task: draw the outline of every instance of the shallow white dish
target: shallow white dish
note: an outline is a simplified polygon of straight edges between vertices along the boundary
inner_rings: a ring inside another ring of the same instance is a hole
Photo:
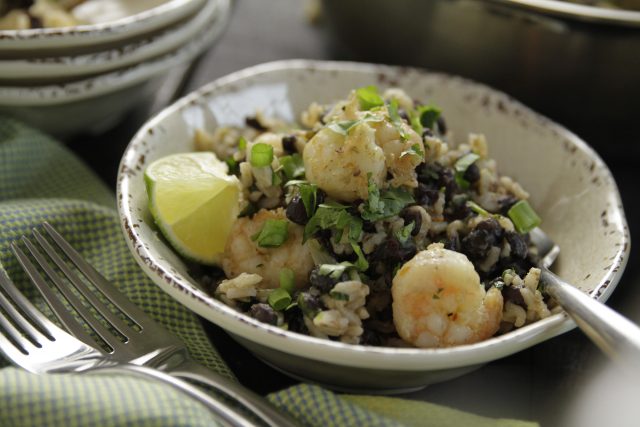
[[[488,362],[514,353],[573,328],[575,324],[563,314],[558,314],[504,335],[475,344],[443,349],[410,349],[357,346],[309,337],[264,324],[241,314],[206,294],[188,273],[188,267],[158,234],[148,211],[143,175],[146,165],[165,155],[193,150],[193,135],[197,128],[213,129],[221,125],[243,125],[245,117],[259,110],[291,122],[313,101],[327,103],[343,98],[351,88],[372,84],[382,87],[399,86],[416,98],[440,106],[457,140],[465,140],[468,132],[482,132],[488,137],[491,156],[496,159],[502,172],[513,177],[531,192],[531,201],[544,220],[543,228],[563,249],[555,270],[559,275],[599,300],[605,301],[617,284],[626,263],[629,250],[629,234],[617,187],[607,167],[592,149],[575,135],[506,96],[485,86],[455,77],[412,69],[363,64],[293,60],[270,63],[239,71],[210,84],[170,106],[143,126],[124,153],[117,182],[118,206],[124,233],[134,256],[145,271],[162,289],[195,312],[228,331],[236,339],[268,363],[292,375],[340,389],[373,392],[404,391],[458,376]]]
[[[48,82],[60,83],[65,79],[76,78],[102,73],[136,64],[172,51],[185,44],[210,25],[216,17],[218,1],[207,1],[197,14],[185,21],[168,28],[153,36],[122,45],[116,48],[69,56],[49,56],[15,59],[0,59],[0,81],[13,84],[18,81],[22,84],[42,84]]]
[[[222,34],[228,22],[230,11],[230,0],[207,0],[217,4],[217,16],[207,29],[176,50],[167,54],[128,68],[121,69],[94,77],[64,84],[32,87],[0,86],[0,113],[18,118],[44,131],[57,136],[63,137],[81,132],[88,133],[102,132],[117,123],[120,118],[137,106],[145,104],[152,100],[163,87],[163,83],[171,74],[184,72],[196,57],[211,46]]]
[[[18,30],[0,30],[0,52],[7,53],[33,50],[38,49],[38,54],[42,55],[42,49],[60,50],[74,47],[94,47],[98,45],[117,42],[126,39],[131,39],[161,29],[189,16],[204,4],[205,0],[167,0],[156,6],[133,15],[112,21],[71,27]]]

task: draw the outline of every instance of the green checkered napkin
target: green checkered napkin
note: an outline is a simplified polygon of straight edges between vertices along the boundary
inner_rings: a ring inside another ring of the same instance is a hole
[[[209,367],[229,377],[234,377],[207,338],[196,316],[159,290],[139,269],[129,252],[120,231],[113,194],[96,176],[64,147],[44,135],[10,119],[0,117],[0,263],[20,288],[46,311],[46,306],[37,297],[9,250],[9,243],[46,220],[59,230],[95,267],[120,287],[128,297],[187,343],[193,356]],[[12,367],[2,367],[0,371],[0,426],[154,426],[216,426],[215,418],[200,404],[168,386],[148,380],[124,376],[34,375]],[[431,404],[391,398],[337,395],[315,386],[302,384],[270,395],[269,399],[281,409],[290,413],[306,426],[384,426],[407,425],[436,426],[530,426],[534,424],[519,421],[487,419]],[[0,367],[9,365],[0,358]]]

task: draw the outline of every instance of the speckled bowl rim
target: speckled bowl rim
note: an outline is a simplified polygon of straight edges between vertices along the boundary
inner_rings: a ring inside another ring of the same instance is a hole
[[[77,79],[85,75],[102,73],[132,65],[170,52],[177,49],[186,44],[207,26],[212,24],[217,18],[218,0],[207,0],[199,12],[186,20],[149,37],[116,47],[77,55],[65,56],[48,56],[20,59],[0,59],[0,80],[8,81],[17,80],[24,81],[47,78],[51,75],[64,78],[73,77]]]
[[[110,22],[70,27],[15,30],[0,30],[0,48],[13,50],[20,49],[29,49],[37,46],[43,48],[58,48],[62,39],[66,39],[69,44],[64,46],[74,46],[113,41],[132,37],[161,28],[188,16],[188,14],[194,13],[206,0],[170,0],[157,6],[139,13]]]
[[[199,99],[214,95],[217,89],[263,73],[297,69],[329,72],[350,71],[372,73],[376,75],[396,75],[408,71],[418,74],[447,76],[444,74],[411,68],[349,62],[319,61],[294,59],[267,63],[241,70],[216,80],[179,100],[149,120],[136,134],[125,151],[121,161],[117,181],[117,204],[125,239],[136,260],[149,277],[166,292],[191,310],[226,330],[263,346],[306,358],[340,365],[383,370],[416,371],[446,369],[485,363],[514,353],[574,328],[576,324],[564,313],[556,314],[506,334],[474,344],[440,349],[394,348],[344,344],[287,331],[262,323],[236,311],[197,288],[171,267],[158,262],[137,230],[128,190],[130,179],[127,170],[140,170],[140,153],[146,143],[145,138],[169,116],[182,109],[199,103]],[[586,153],[598,168],[609,177],[615,193],[615,209],[620,219],[619,228],[622,238],[611,266],[597,287],[591,292],[591,296],[604,302],[618,283],[626,264],[630,248],[630,236],[619,193],[610,171],[594,150],[574,134],[552,122],[502,93],[481,84],[457,77],[448,76],[469,87],[479,88],[550,126],[578,149]]]
[[[120,89],[134,85],[166,71],[175,65],[187,62],[212,45],[222,34],[228,23],[230,15],[230,0],[207,0],[218,3],[216,17],[208,29],[174,51],[156,58],[135,65],[101,74],[98,76],[62,84],[31,87],[25,86],[0,86],[0,103],[3,107],[12,106],[44,106],[62,104],[83,100],[114,92]]]

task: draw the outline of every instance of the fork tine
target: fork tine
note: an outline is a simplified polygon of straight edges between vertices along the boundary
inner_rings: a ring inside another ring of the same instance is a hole
[[[73,263],[96,287],[105,297],[124,313],[137,323],[143,330],[145,322],[149,322],[156,323],[144,311],[130,301],[110,282],[95,269],[92,265],[85,261],[81,255],[48,223],[44,221],[43,226],[49,235],[68,257]]]
[[[22,328],[27,330],[31,336],[39,338],[37,342],[42,342],[42,339],[53,339],[53,331],[58,328],[32,304],[18,289],[4,270],[0,267],[0,284],[9,297],[7,299],[1,292],[2,300],[1,306],[19,323]],[[14,304],[9,303],[10,298],[32,321],[30,322],[15,310]],[[45,336],[39,336],[41,330]],[[37,328],[36,330],[33,325]]]
[[[45,280],[40,274],[37,269],[15,242],[12,242],[11,248],[18,261],[33,283],[38,289],[53,312],[64,326],[79,339],[87,344],[95,347],[97,345],[95,341],[72,316],[56,294],[50,289]],[[25,244],[36,260],[54,282],[63,295],[69,300],[67,295],[71,295],[71,299],[77,299],[74,295],[69,292],[61,281],[58,275],[53,271],[40,254],[27,239],[23,239]],[[93,317],[85,310],[80,301],[76,301],[80,309],[75,306],[71,300],[69,302],[83,318],[88,317]],[[109,336],[112,334],[104,329],[105,335]],[[109,345],[109,341],[105,340]]]
[[[63,259],[59,256],[57,252],[42,235],[36,228],[32,230],[34,236],[43,249],[71,282],[79,293],[85,297],[98,312],[117,330],[123,335],[126,336],[131,333],[133,329],[112,312],[88,287],[79,277],[79,276],[70,269]],[[131,319],[133,320],[135,324],[135,319]]]
[[[34,345],[31,341],[20,332],[4,315],[0,315],[0,328],[5,330],[17,345],[16,348],[25,354],[29,354],[31,349]],[[9,310],[10,304],[4,295],[0,293],[0,304],[10,315],[13,320],[21,326],[25,326],[25,320],[15,309]],[[46,338],[38,333],[32,326],[30,331],[39,338]],[[26,330],[24,334],[29,334]],[[9,306],[5,306],[5,304],[9,304]],[[36,337],[34,340],[38,341]]]

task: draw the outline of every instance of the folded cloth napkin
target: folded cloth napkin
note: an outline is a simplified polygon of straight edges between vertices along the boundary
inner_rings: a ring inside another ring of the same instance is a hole
[[[47,307],[37,296],[9,250],[9,243],[46,220],[59,230],[83,256],[116,285],[134,302],[185,341],[194,357],[209,367],[230,378],[234,377],[209,340],[197,317],[156,287],[137,266],[126,245],[121,233],[113,194],[98,177],[62,145],[14,120],[0,117],[0,268],[4,268],[19,288],[46,312]],[[207,426],[216,425],[215,417],[203,406],[167,385],[149,380],[125,376],[98,376],[62,374],[35,375],[7,366],[8,362],[0,360],[0,398],[0,426]],[[273,403],[296,418],[305,426],[400,426],[404,425],[437,426],[532,426],[536,423],[484,418],[436,405],[393,398],[365,396],[338,395],[316,386],[301,384],[267,396]]]

